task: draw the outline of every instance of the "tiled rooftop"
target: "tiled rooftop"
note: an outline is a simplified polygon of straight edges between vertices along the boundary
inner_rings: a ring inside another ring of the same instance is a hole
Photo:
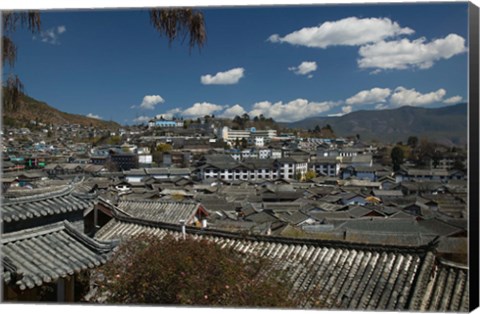
[[[203,238],[214,242],[223,247],[231,247],[244,254],[247,259],[262,256],[272,260],[274,269],[282,270],[291,283],[290,292],[306,308],[370,310],[403,310],[444,309],[454,311],[467,311],[469,294],[465,267],[449,264],[443,264],[435,258],[430,247],[410,247],[358,244],[330,241],[292,239],[280,237],[256,236],[248,236],[214,230],[187,229],[194,239]],[[122,238],[145,232],[161,237],[170,234],[180,238],[179,227],[162,225],[134,218],[118,217],[111,221],[98,232],[96,238],[103,240]],[[268,274],[271,269],[265,269],[264,274]]]
[[[115,241],[102,241],[94,240],[79,232],[69,223],[65,221],[45,226],[3,234],[1,240],[4,265],[1,272],[1,276],[5,283],[12,283],[22,290],[28,289],[48,283],[75,273],[104,264],[115,245]]]

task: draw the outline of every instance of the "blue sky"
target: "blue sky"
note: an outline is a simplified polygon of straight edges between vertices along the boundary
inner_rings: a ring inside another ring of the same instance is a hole
[[[386,109],[405,105],[435,107],[463,102],[467,100],[468,62],[467,3],[414,4],[360,4],[226,8],[201,8],[206,21],[207,43],[200,51],[196,48],[189,51],[188,44],[177,41],[170,46],[150,25],[147,10],[110,9],[106,10],[42,11],[42,33],[35,35],[21,29],[13,35],[18,47],[18,58],[14,70],[22,79],[27,94],[65,112],[88,115],[125,124],[145,121],[156,115],[194,117],[210,114],[229,117],[246,112],[252,116],[261,114],[279,121],[296,121],[311,116],[339,115],[362,109]]]

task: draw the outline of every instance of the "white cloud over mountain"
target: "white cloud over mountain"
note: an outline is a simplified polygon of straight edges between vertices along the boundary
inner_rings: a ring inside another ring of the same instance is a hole
[[[161,116],[166,119],[170,119],[174,116],[188,118],[204,117],[206,115],[214,115],[218,117],[233,119],[236,116],[240,116],[247,112],[251,117],[262,115],[268,118],[272,118],[278,122],[290,122],[299,121],[309,117],[324,115],[333,116],[341,116],[353,112],[359,106],[372,105],[378,110],[395,108],[403,106],[423,106],[435,103],[439,103],[452,104],[461,101],[463,97],[457,96],[444,99],[447,92],[442,88],[435,91],[424,93],[419,92],[412,88],[410,89],[400,86],[394,89],[375,87],[368,90],[361,91],[350,97],[345,100],[335,101],[312,101],[302,98],[295,99],[288,102],[280,101],[275,102],[267,101],[262,101],[254,103],[249,110],[245,107],[239,104],[231,105],[221,105],[208,102],[197,102],[187,109],[175,108],[171,109],[164,113],[156,115],[157,119]],[[151,117],[138,117],[134,121],[138,122],[147,121]],[[337,113],[329,113],[335,111]]]
[[[339,103],[330,101],[318,102],[312,102],[308,100],[299,98],[286,103],[281,101],[273,103],[268,101],[256,102],[249,113],[250,116],[258,116],[262,114],[266,117],[272,117],[275,121],[286,122],[298,121],[307,117],[319,115],[331,109]]]
[[[377,42],[382,40],[400,35],[407,35],[415,32],[409,28],[403,28],[396,22],[391,21],[389,18],[365,18],[350,17],[335,21],[327,21],[315,27],[306,27],[288,34],[282,37],[277,34],[271,35],[267,40],[274,43],[286,43],[309,47],[324,48],[341,45],[354,46]]]
[[[99,115],[91,114],[93,113],[88,113],[86,116],[86,117],[91,118],[97,119],[101,120],[102,119]]]
[[[349,105],[369,104],[379,102],[385,102],[387,97],[391,95],[391,90],[388,88],[380,88],[376,87],[369,90],[364,90],[359,92],[355,95],[349,98],[344,102]]]
[[[343,114],[347,114],[352,112],[352,106],[343,106],[342,108],[342,112]]]
[[[228,85],[237,84],[244,75],[245,69],[240,67],[236,68],[223,72],[219,72],[214,75],[209,74],[201,76],[201,83],[205,85]]]
[[[409,106],[421,106],[443,101],[443,98],[446,94],[446,90],[442,88],[435,91],[423,94],[418,92],[414,89],[407,89],[403,87],[397,87],[392,95],[391,95],[389,103],[392,108],[399,107],[408,105]]]
[[[133,122],[138,124],[147,123],[152,119],[153,119],[153,117],[145,116],[140,116],[135,118],[134,117]]]
[[[457,95],[458,96],[454,96],[444,100],[443,102],[446,104],[450,104],[451,105],[456,104],[461,102],[463,98],[462,97]]]

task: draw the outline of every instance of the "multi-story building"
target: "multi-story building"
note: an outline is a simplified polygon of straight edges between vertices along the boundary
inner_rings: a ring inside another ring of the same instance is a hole
[[[263,148],[261,149],[247,149],[241,150],[235,149],[225,150],[226,153],[230,155],[233,159],[237,161],[241,161],[248,158],[269,159],[278,159],[282,158],[282,151],[280,150],[268,148]]]
[[[226,141],[232,141],[245,139],[249,140],[253,143],[257,144],[257,142],[263,146],[267,142],[271,139],[277,136],[277,131],[269,129],[265,130],[257,130],[256,128],[252,128],[243,130],[234,130],[227,127],[223,127],[223,128],[219,130],[218,135],[221,138]]]
[[[297,161],[291,158],[269,159],[264,159],[252,158],[239,162],[229,155],[210,155],[204,157],[197,169],[200,178],[204,180],[209,179],[216,178],[228,181],[240,180],[277,179],[295,179],[303,176],[307,170],[307,163],[302,161]]]
[[[160,119],[149,120],[148,127],[151,128],[155,127],[166,128],[171,128],[182,127],[184,126],[184,122],[180,120],[170,120],[160,118]]]
[[[324,176],[335,177],[339,175],[340,169],[340,164],[336,157],[317,157],[315,161],[310,164],[310,169],[316,172],[316,174],[320,176]]]

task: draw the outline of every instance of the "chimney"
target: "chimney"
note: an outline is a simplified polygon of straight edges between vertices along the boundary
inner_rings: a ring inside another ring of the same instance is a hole
[[[180,220],[182,235],[183,240],[187,239],[186,238],[186,224],[185,220],[181,219],[183,220]]]

